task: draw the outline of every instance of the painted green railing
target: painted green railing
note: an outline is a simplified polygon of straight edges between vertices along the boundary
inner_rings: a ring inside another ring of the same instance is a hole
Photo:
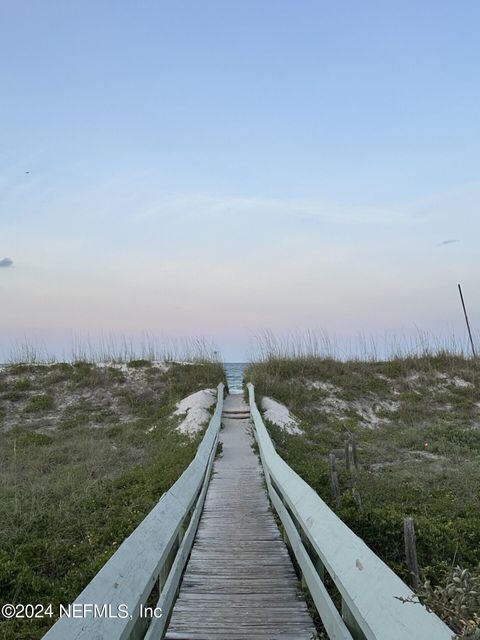
[[[308,485],[277,454],[256,405],[253,385],[248,385],[251,414],[270,499],[281,521],[286,540],[301,570],[303,582],[310,592],[329,638],[339,640],[450,640],[454,634],[440,619],[420,605],[401,602],[414,595],[408,586],[395,574],[346,526]],[[157,640],[163,636],[193,542],[202,510],[217,446],[223,406],[224,385],[219,385],[217,407],[194,459],[178,480],[87,586],[71,606],[70,615],[61,617],[45,636],[45,640]],[[327,583],[334,585],[339,594],[332,599]],[[338,610],[334,600],[342,602]]]
[[[119,548],[66,611],[71,616],[63,615],[43,637],[47,640],[136,640],[140,638],[161,638],[176,596],[183,570],[191,549],[203,505],[217,446],[223,406],[224,384],[219,384],[218,397],[215,411],[194,459],[176,483],[166,492],[148,515]]]
[[[302,573],[302,580],[310,593],[330,639],[349,640],[451,640],[454,634],[438,617],[419,604],[401,602],[414,595],[408,586],[355,534],[345,525],[317,494],[276,452],[256,405],[253,384],[248,384],[251,414],[270,499],[282,523],[287,543],[295,557]],[[327,573],[341,598],[341,612],[336,606],[324,583]]]

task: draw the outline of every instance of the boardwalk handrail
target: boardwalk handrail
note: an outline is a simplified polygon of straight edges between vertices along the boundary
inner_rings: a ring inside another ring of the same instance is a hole
[[[413,596],[413,592],[324,502],[318,495],[277,453],[267,431],[255,401],[254,386],[250,383],[248,387],[251,414],[270,499],[282,523],[287,542],[299,565],[304,583],[308,587],[329,638],[348,640],[451,640],[454,634],[438,617],[419,604],[401,602]],[[340,615],[323,582],[325,571],[329,575],[341,597],[342,610]]]
[[[193,460],[173,486],[162,496],[157,504],[79,595],[72,606],[79,617],[61,617],[45,635],[44,640],[134,640],[152,637],[160,638],[169,615],[178,587],[184,566],[190,552],[206,492],[216,451],[223,407],[224,384],[218,384],[217,405],[201,443]],[[150,619],[149,610],[144,608],[151,604],[151,609],[157,607],[157,616]],[[98,610],[91,610],[96,605]]]

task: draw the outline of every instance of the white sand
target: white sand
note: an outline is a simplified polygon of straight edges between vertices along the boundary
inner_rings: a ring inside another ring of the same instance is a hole
[[[141,367],[137,368],[129,366],[128,362],[121,363],[109,362],[100,362],[94,363],[97,367],[102,368],[112,368],[117,369],[125,373],[130,373],[133,371],[148,369],[148,365],[145,367]],[[166,372],[169,368],[170,364],[162,361],[151,361],[150,366],[161,370]]]
[[[306,385],[309,390],[321,390],[330,393],[335,393],[343,391],[341,388],[334,385],[330,383],[321,381],[306,381]]]
[[[474,388],[474,384],[471,383],[457,376],[455,376],[451,381],[451,382],[455,387],[460,388]]]
[[[199,431],[210,418],[210,414],[208,410],[212,405],[216,403],[217,393],[216,389],[206,389],[194,393],[181,400],[176,406],[177,407],[173,415],[176,416],[183,415],[184,418],[177,428],[182,434],[193,435]]]
[[[296,420],[290,413],[288,408],[284,405],[268,397],[262,397],[262,407],[264,410],[264,416],[267,420],[280,427],[289,433],[294,434],[301,434],[302,432],[299,428]]]

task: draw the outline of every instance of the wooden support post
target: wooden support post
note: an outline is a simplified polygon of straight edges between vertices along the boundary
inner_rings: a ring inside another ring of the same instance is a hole
[[[347,434],[345,440],[345,464],[347,471],[350,471],[351,466],[350,461],[350,438],[349,434]]]
[[[323,564],[321,560],[302,528],[300,531],[300,537],[302,541],[303,545],[319,576],[322,581],[324,581],[325,569]]]
[[[304,531],[300,528],[299,533],[300,540],[308,555],[310,555],[311,550],[311,546],[309,541]],[[301,587],[305,591],[309,590],[302,570],[299,565]]]
[[[129,635],[129,640],[140,640],[144,637],[148,627],[150,620],[145,616],[143,617],[139,617],[136,621],[132,630]]]
[[[329,456],[330,483],[333,497],[337,505],[340,503],[340,490],[337,472],[336,469],[336,459],[335,454],[331,453]]]
[[[159,596],[160,596],[168,576],[169,571],[168,571],[166,566],[164,565],[160,571],[158,578],[158,590]]]
[[[283,525],[280,525],[283,540],[287,548],[290,555],[292,556],[293,552],[289,538],[285,528]]]
[[[358,623],[343,599],[342,597],[341,608],[341,614],[344,621],[351,635],[354,640],[366,640],[366,637],[362,631]]]
[[[323,583],[325,579],[325,568],[321,560],[318,556],[316,556],[314,561],[314,565],[317,572]]]
[[[357,488],[355,486],[352,490],[353,497],[359,509],[362,509],[362,501],[361,496]]]
[[[404,518],[404,535],[406,559],[407,566],[411,577],[411,585],[414,590],[418,590],[420,583],[419,571],[416,547],[416,538],[413,518]]]
[[[307,591],[308,589],[308,588],[304,575],[300,568],[300,584],[303,591]]]
[[[181,545],[183,538],[185,534],[186,528],[185,522],[184,521],[180,527],[177,538],[178,547]]]
[[[351,434],[350,437],[351,450],[352,456],[353,467],[357,472],[359,469],[358,456],[356,443],[356,439],[355,434]]]

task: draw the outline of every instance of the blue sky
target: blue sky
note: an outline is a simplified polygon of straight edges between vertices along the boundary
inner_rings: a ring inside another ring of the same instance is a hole
[[[455,285],[462,281],[474,324],[480,325],[478,238],[480,193],[479,38],[480,4],[472,1],[373,2],[275,1],[87,1],[81,2],[19,0],[0,3],[1,30],[0,259],[12,258],[13,265],[0,268],[0,351],[24,335],[42,339],[54,350],[67,343],[73,333],[115,332],[132,335],[142,331],[169,336],[206,335],[215,339],[227,359],[243,358],[252,334],[266,327],[279,332],[311,327],[348,337],[361,330],[373,334],[412,332],[415,326],[437,333],[464,332]]]

